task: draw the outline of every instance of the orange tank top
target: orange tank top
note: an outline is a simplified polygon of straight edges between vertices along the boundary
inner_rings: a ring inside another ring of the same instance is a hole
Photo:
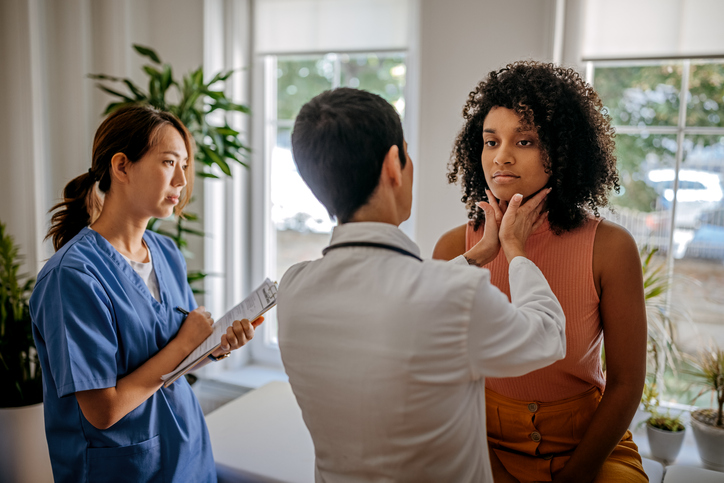
[[[584,392],[595,386],[603,392],[605,385],[600,356],[603,335],[599,309],[599,299],[593,279],[592,262],[594,239],[600,219],[590,218],[582,227],[559,235],[554,234],[547,223],[530,236],[526,244],[526,254],[541,270],[562,306],[566,317],[567,351],[564,359],[544,368],[519,377],[507,378],[486,378],[486,387],[504,396],[515,399],[548,402],[564,399]],[[497,257],[484,267],[490,270],[492,283],[510,298],[507,261],[502,249]],[[483,236],[483,225],[476,231],[468,224],[466,232],[466,251],[475,245]]]

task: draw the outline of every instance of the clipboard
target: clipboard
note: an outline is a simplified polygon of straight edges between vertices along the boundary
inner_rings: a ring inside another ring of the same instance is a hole
[[[213,333],[208,337],[171,372],[162,376],[164,387],[168,387],[180,377],[184,375],[220,346],[221,337],[235,320],[247,319],[253,321],[276,305],[277,289],[277,283],[266,278],[262,284],[254,290],[251,294],[230,310],[220,319],[214,322]]]

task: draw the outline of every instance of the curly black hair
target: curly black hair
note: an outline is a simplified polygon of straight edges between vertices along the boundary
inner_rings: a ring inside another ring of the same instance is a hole
[[[519,114],[524,123],[535,127],[539,137],[546,171],[551,175],[548,185],[554,188],[547,198],[549,224],[556,234],[575,229],[583,224],[590,212],[599,217],[598,209],[607,205],[611,190],[620,191],[619,180],[614,153],[614,131],[597,93],[574,70],[534,61],[520,61],[508,65],[503,69],[491,72],[469,95],[463,110],[464,125],[457,136],[448,169],[448,181],[455,184],[460,178],[463,189],[462,199],[476,230],[484,220],[484,213],[475,203],[488,198],[485,191],[488,186],[483,172],[481,160],[483,148],[483,122],[493,107],[509,108]]]

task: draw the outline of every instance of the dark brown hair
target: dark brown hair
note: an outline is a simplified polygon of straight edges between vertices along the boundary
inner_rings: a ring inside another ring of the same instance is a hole
[[[193,188],[194,172],[193,168],[194,150],[193,138],[183,124],[172,114],[148,106],[137,105],[121,108],[109,115],[101,124],[95,133],[91,168],[68,183],[63,192],[63,200],[51,208],[50,212],[54,212],[46,239],[52,237],[54,249],[57,251],[84,228],[94,222],[100,214],[103,202],[96,190],[96,182],[99,191],[105,193],[111,188],[110,166],[112,157],[118,153],[122,153],[132,162],[137,162],[155,145],[161,126],[168,125],[174,127],[184,140],[188,155],[187,183],[175,211],[177,215],[181,215],[183,209],[190,199]]]
[[[619,180],[614,153],[614,131],[597,93],[574,70],[534,61],[523,61],[510,64],[500,70],[491,72],[469,95],[463,110],[464,124],[456,139],[449,166],[448,179],[451,184],[461,180],[463,191],[462,199],[468,210],[468,215],[476,230],[484,220],[484,211],[475,205],[479,200],[487,201],[486,189],[487,185],[482,167],[481,158],[484,145],[482,133],[484,120],[493,107],[502,107],[510,109],[521,115],[521,121],[537,129],[546,171],[551,175],[548,185],[554,188],[547,198],[548,217],[552,230],[559,234],[581,226],[590,212],[598,217],[598,208],[606,206],[611,190],[619,191]]]

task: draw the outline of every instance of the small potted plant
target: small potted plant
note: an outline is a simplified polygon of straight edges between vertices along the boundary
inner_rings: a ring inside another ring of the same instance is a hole
[[[662,461],[665,465],[672,463],[678,455],[682,446],[685,434],[685,426],[681,420],[681,414],[672,417],[668,409],[665,414],[659,412],[659,393],[655,382],[650,382],[645,385],[642,398],[642,402],[644,409],[649,415],[648,419],[642,422],[646,424],[647,433],[651,454],[655,458]]]
[[[36,482],[53,481],[45,436],[42,397],[42,383],[41,372],[34,341],[28,303],[35,280],[19,273],[22,262],[22,258],[12,236],[7,233],[5,225],[0,221],[0,429],[0,481],[31,481]]]
[[[716,408],[699,409],[692,412],[691,417],[691,424],[701,460],[706,468],[718,471],[724,471],[724,350],[715,347],[711,349],[700,352],[698,357],[691,359],[692,369],[685,372],[694,378],[694,383],[702,387],[698,397],[710,391],[716,405]]]

